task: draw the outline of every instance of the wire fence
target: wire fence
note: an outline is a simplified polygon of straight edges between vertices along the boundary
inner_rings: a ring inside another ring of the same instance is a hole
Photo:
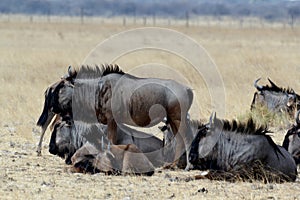
[[[159,26],[163,27],[172,26],[199,27],[197,26],[213,26],[239,28],[262,28],[266,27],[277,28],[292,28],[300,26],[300,20],[293,20],[293,22],[289,19],[284,19],[276,21],[271,21],[254,17],[245,17],[243,18],[239,17],[235,18],[231,17],[200,16],[195,16],[191,17],[188,15],[183,19],[167,17],[166,18],[153,16],[141,16],[137,17],[133,16],[102,17],[98,16],[65,16],[43,15],[27,15],[5,14],[0,14],[0,22],[18,22],[41,23],[64,23],[87,24],[113,24],[123,26]]]

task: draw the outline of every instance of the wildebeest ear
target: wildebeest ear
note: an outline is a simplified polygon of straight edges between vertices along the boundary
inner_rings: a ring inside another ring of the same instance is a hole
[[[68,75],[71,76],[72,76],[73,72],[73,69],[71,65],[68,67]]]
[[[99,89],[101,91],[103,87],[104,84],[102,80],[101,79],[98,83]]]
[[[208,127],[209,125],[209,128],[213,128],[215,124],[216,120],[216,112],[213,112],[210,117],[209,123]]]

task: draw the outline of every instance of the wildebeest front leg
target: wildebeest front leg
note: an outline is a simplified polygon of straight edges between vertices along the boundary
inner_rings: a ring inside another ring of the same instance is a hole
[[[107,125],[108,125],[107,129],[108,139],[112,144],[116,144],[117,140],[117,125],[114,119],[112,119],[108,121]]]
[[[47,114],[47,118],[46,122],[42,125],[42,129],[41,133],[42,131],[40,138],[37,149],[36,151],[38,156],[41,156],[42,144],[44,136],[48,126],[52,120],[54,116],[54,113],[50,112],[52,113]],[[58,119],[58,117],[56,117],[55,121],[59,120]]]
[[[173,133],[176,137],[176,138],[175,159],[173,164],[175,165],[182,164],[178,162],[181,161],[184,163],[185,167],[186,170],[190,169],[192,165],[190,163],[188,159],[189,149],[190,149],[189,145],[192,138],[190,137],[191,131],[188,125],[187,119],[183,119],[181,120],[172,120],[170,121],[170,125],[172,129]],[[186,161],[187,162],[185,162],[180,159],[184,154],[186,155],[185,157]]]

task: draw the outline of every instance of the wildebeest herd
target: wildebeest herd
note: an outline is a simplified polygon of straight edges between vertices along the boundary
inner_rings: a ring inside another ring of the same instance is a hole
[[[139,78],[123,72],[117,65],[104,65],[95,67],[83,66],[77,71],[70,66],[66,75],[46,89],[44,107],[37,124],[43,128],[37,151],[40,156],[44,134],[49,125],[52,132],[48,151],[65,159],[66,164],[70,164],[78,172],[116,174],[152,175],[157,167],[172,168],[209,170],[208,174],[193,178],[203,178],[233,180],[251,180],[256,179],[266,181],[295,181],[297,174],[297,165],[300,161],[300,97],[291,89],[282,89],[269,80],[271,86],[258,86],[258,80],[253,84],[258,91],[254,95],[250,110],[263,105],[273,112],[284,112],[292,116],[296,115],[296,124],[287,132],[282,146],[276,145],[268,133],[270,133],[266,126],[257,126],[251,117],[245,122],[223,120],[216,117],[216,113],[212,114],[208,123],[204,124],[199,121],[189,119],[188,112],[193,101],[193,93],[191,89],[172,80],[148,78]],[[163,135],[163,140],[153,135],[126,126],[150,127],[163,121],[164,125],[159,128]]]

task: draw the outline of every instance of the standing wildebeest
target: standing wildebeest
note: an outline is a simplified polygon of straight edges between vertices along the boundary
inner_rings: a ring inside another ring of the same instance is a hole
[[[187,119],[188,111],[192,103],[193,97],[192,90],[172,80],[157,79],[151,78],[140,78],[120,72],[116,66],[112,71],[113,73],[104,74],[100,79],[97,94],[96,110],[98,119],[100,122],[108,125],[108,136],[110,141],[115,144],[117,133],[117,124],[122,123],[135,126],[144,127],[155,125],[166,117],[167,121],[170,125],[173,133],[176,137],[176,144],[174,165],[177,164],[180,157],[185,151],[189,153],[189,144],[192,139],[191,131],[188,125]]]
[[[80,172],[91,172],[89,173],[103,172],[107,174],[123,174],[146,175],[151,176],[154,172],[154,168],[152,164],[148,159],[134,144],[120,145],[115,145],[105,144],[101,143],[101,147],[96,147],[88,142],[78,150],[76,152],[71,159],[72,159],[72,163],[75,169]]]
[[[288,152],[290,152],[293,157],[295,160],[296,164],[300,164],[300,109],[297,113],[296,117],[296,121],[295,125],[292,126],[292,128],[290,128],[285,136],[282,147],[283,146]]]
[[[269,79],[268,79],[271,85],[271,86],[268,85],[264,86],[260,86],[257,84],[260,79],[257,79],[254,83],[255,88],[259,91],[255,93],[252,102],[251,107],[251,111],[257,105],[266,106],[270,111],[277,112],[286,112],[293,116],[296,110],[300,109],[300,96],[295,93],[293,89],[286,89],[280,88]]]
[[[48,87],[45,92],[45,98],[43,110],[38,120],[37,125],[42,127],[42,131],[41,135],[37,149],[37,154],[41,156],[41,151],[43,138],[47,128],[55,115],[55,114],[59,114],[63,115],[72,114],[71,104],[72,104],[71,98],[67,95],[62,96],[60,100],[59,98],[59,94],[58,94],[61,90],[65,93],[70,92],[70,90],[72,90],[74,82],[72,78],[76,76],[76,71],[73,71],[71,67],[69,67],[68,71],[68,75],[62,78],[57,82]],[[60,118],[58,115],[56,121]],[[67,98],[69,97],[70,99]]]
[[[193,99],[193,93],[189,88],[171,80],[167,80],[150,78],[138,78],[122,72],[117,65],[104,66],[92,68],[82,66],[76,74],[76,76],[66,77],[74,81],[74,88],[66,87],[62,86],[57,96],[59,107],[64,107],[68,108],[70,102],[66,101],[61,102],[60,100],[72,100],[72,109],[74,120],[78,120],[76,116],[88,115],[84,117],[91,118],[97,117],[99,122],[108,125],[108,138],[114,144],[116,144],[117,132],[117,123],[143,127],[154,125],[161,121],[166,116],[176,138],[175,163],[176,165],[179,158],[184,152],[189,150],[189,144],[192,138],[191,132],[187,122],[187,114]]]
[[[242,178],[243,180],[260,179],[267,181],[293,181],[296,179],[297,173],[296,165],[291,155],[282,147],[275,144],[269,135],[267,135],[268,131],[265,127],[261,127],[257,128],[252,119],[250,118],[246,124],[236,122],[235,120],[231,122],[217,119],[215,115],[211,115],[209,124],[200,127],[197,135],[193,141],[189,157],[191,163],[197,168],[201,170],[210,170],[215,176],[210,178]]]

